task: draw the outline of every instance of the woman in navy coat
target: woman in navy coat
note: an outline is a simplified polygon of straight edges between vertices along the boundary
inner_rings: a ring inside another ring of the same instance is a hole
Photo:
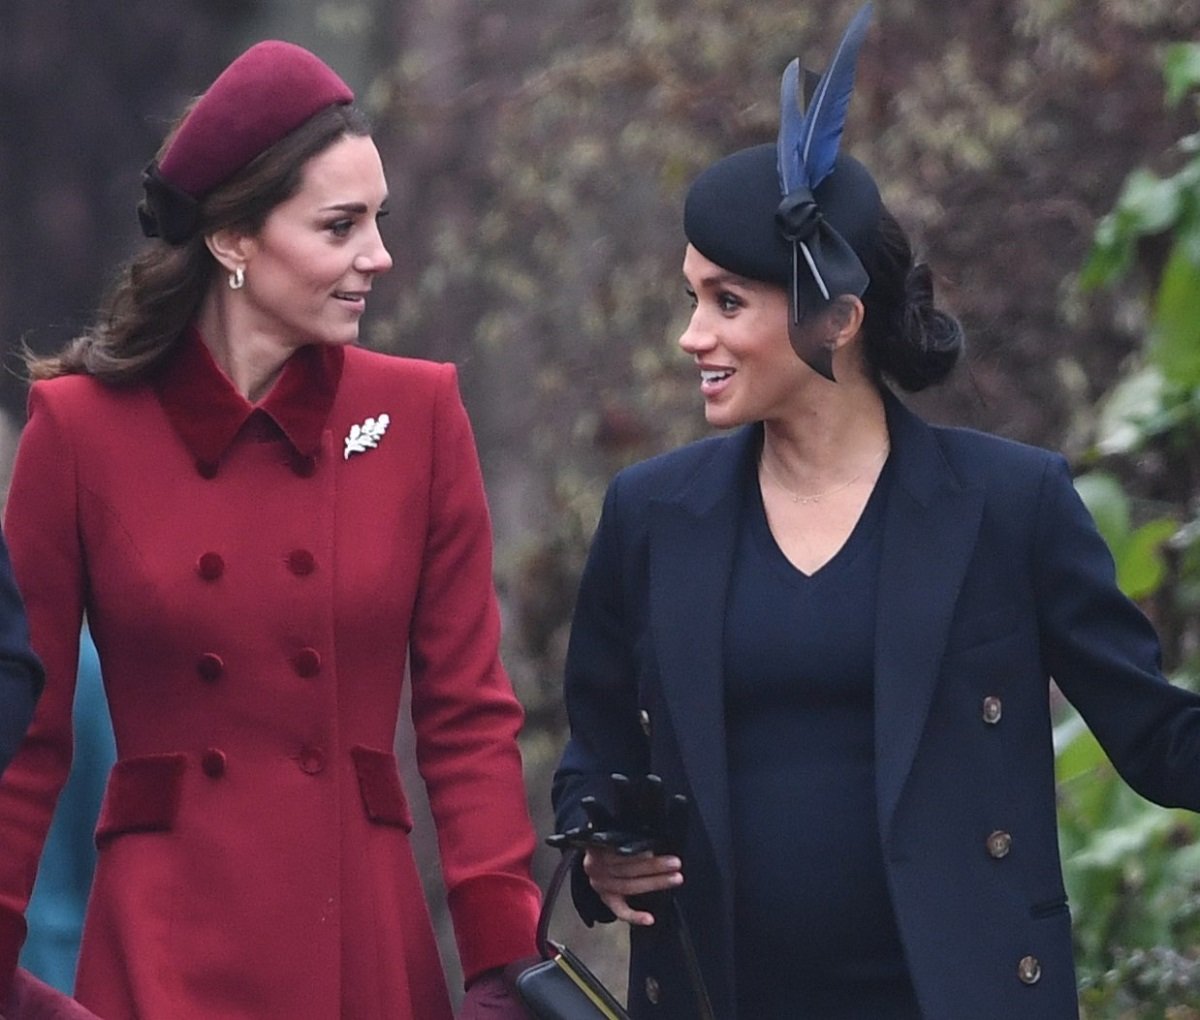
[[[798,68],[785,74],[781,142],[740,151],[704,170],[686,196],[684,273],[695,309],[679,344],[696,363],[708,423],[729,431],[624,470],[611,483],[579,592],[565,675],[571,734],[553,791],[561,830],[581,825],[584,796],[613,805],[612,774],[662,776],[664,790],[689,798],[687,835],[680,852],[625,856],[594,846],[574,878],[575,901],[587,922],[621,919],[631,923],[630,1010],[634,1017],[694,1018],[695,1001],[671,918],[636,897],[676,888],[717,1017],[903,1020],[1065,1020],[1078,1014],[1068,906],[1057,847],[1049,691],[1052,678],[1082,714],[1126,781],[1157,803],[1200,809],[1200,698],[1164,681],[1153,628],[1116,587],[1112,560],[1058,455],[975,432],[928,426],[903,406],[888,384],[917,391],[949,373],[963,340],[957,323],[934,307],[930,270],[915,261],[867,170],[844,154],[813,151],[831,134],[822,96],[843,88],[866,20],[860,14],[823,82],[807,96],[797,92]]]

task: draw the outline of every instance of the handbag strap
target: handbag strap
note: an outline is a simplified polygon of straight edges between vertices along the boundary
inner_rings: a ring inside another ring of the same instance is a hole
[[[697,1020],[715,1020],[715,1014],[703,978],[698,958],[688,925],[676,896],[670,895],[673,915],[672,923],[678,935],[685,964],[697,1003]],[[549,927],[553,908],[564,883],[582,854],[582,850],[576,846],[563,854],[549,882],[539,916],[536,937],[538,953],[545,959],[551,959],[558,955],[560,948],[549,937]]]
[[[558,946],[548,938],[550,921],[554,905],[561,889],[575,862],[580,857],[580,851],[574,848],[563,853],[548,885],[542,904],[536,932],[536,944],[539,955],[544,959],[551,959],[558,954]]]

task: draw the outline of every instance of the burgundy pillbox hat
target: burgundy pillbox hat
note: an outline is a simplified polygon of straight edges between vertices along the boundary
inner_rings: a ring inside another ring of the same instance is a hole
[[[196,203],[322,109],[354,101],[354,92],[332,69],[310,51],[289,42],[269,40],[253,45],[223,71],[185,117],[159,161],[150,163],[142,177],[147,199],[138,210],[144,232],[174,244],[184,242],[194,229]]]

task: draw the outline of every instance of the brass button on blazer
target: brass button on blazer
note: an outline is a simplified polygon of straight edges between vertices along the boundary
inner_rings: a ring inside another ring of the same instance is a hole
[[[1001,698],[994,696],[989,696],[983,699],[982,708],[982,718],[985,723],[989,725],[995,725],[1001,721],[1003,709]]]
[[[1035,956],[1025,956],[1019,961],[1018,968],[1018,976],[1021,982],[1027,985],[1031,985],[1035,984],[1040,980],[1042,973],[1040,962]]]
[[[993,832],[987,837],[986,844],[987,853],[994,859],[1002,859],[1010,853],[1012,846],[1012,836],[1007,832],[999,830]]]

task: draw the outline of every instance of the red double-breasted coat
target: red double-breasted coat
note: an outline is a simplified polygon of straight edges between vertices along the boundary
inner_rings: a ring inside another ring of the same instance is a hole
[[[392,750],[403,681],[408,666],[419,767],[428,790],[460,955],[468,977],[532,952],[538,895],[527,870],[535,843],[525,804],[516,735],[522,714],[498,657],[499,620],[491,573],[491,534],[474,443],[452,367],[351,349],[307,347],[293,355],[268,397],[254,408],[235,391],[192,332],[159,379],[119,389],[76,375],[34,384],[4,521],[36,648],[49,676],[33,727],[0,786],[0,982],[8,981],[24,931],[22,916],[47,825],[70,759],[70,716],[81,615],[86,612],[101,659],[118,749],[97,831],[99,859],[81,952],[77,997],[104,1018],[439,1020],[451,1009],[409,839],[412,821]]]

